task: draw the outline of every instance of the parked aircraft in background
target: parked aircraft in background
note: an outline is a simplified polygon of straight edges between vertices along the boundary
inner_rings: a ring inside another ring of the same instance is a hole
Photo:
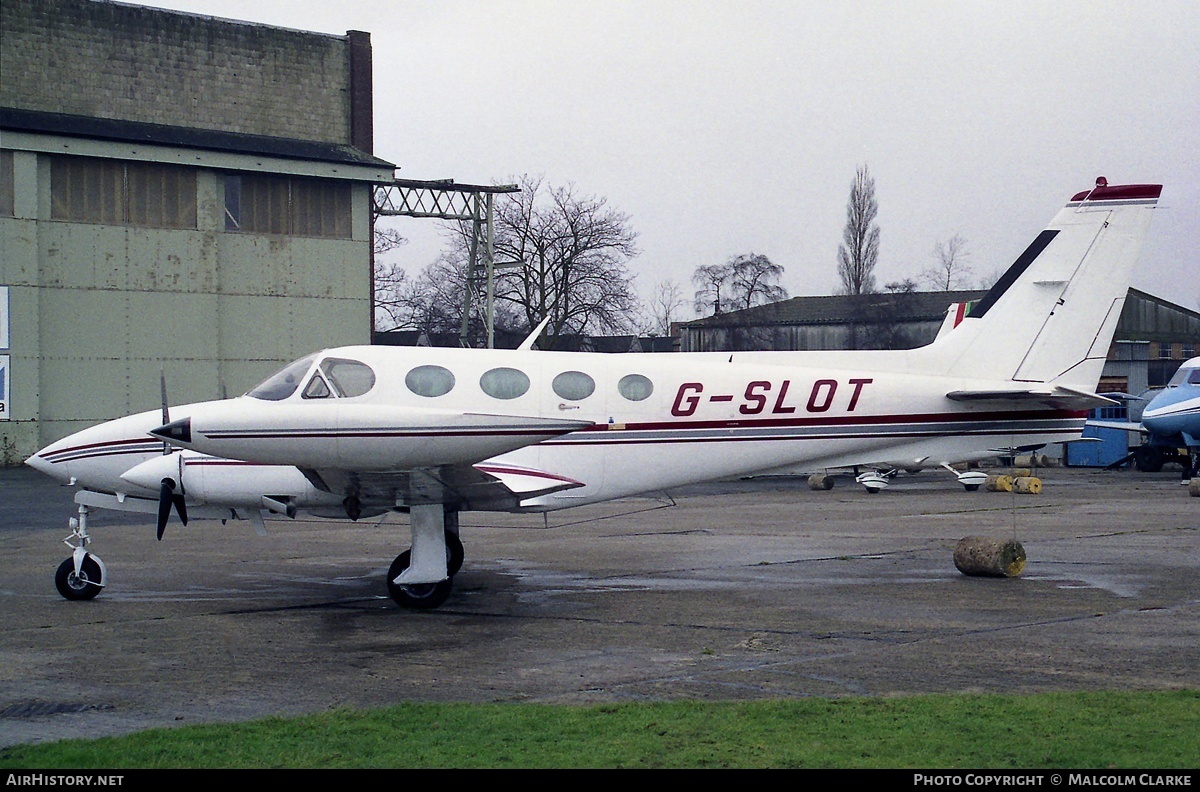
[[[1132,450],[1130,455],[1140,470],[1151,471],[1161,470],[1164,461],[1178,459],[1184,467],[1183,481],[1187,482],[1197,473],[1200,466],[1200,357],[1195,357],[1182,364],[1166,387],[1156,393],[1143,410],[1141,423],[1098,420],[1087,421],[1089,426],[1139,432],[1143,435],[1143,443]],[[1180,458],[1180,449],[1186,449],[1187,455]]]
[[[1038,446],[1079,437],[1089,408],[1111,401],[1094,393],[1128,287],[1133,264],[1161,190],[1159,185],[1108,186],[1104,180],[1073,197],[954,331],[917,350],[874,351],[600,354],[537,351],[530,341],[515,351],[364,346],[324,350],[290,364],[242,397],[170,408],[174,421],[153,410],[85,430],[40,450],[28,464],[82,488],[74,555],[59,568],[59,590],[69,598],[91,598],[107,583],[103,566],[88,549],[87,506],[157,511],[160,536],[170,512],[248,517],[260,508],[290,516],[298,511],[354,519],[395,509],[410,514],[412,545],[394,560],[386,578],[389,593],[403,607],[434,608],[446,599],[463,558],[457,516],[463,510],[546,512],[694,483],[797,467],[842,467],[874,460],[915,460],[927,464],[993,455],[996,447]],[[184,451],[163,454],[163,441]]]

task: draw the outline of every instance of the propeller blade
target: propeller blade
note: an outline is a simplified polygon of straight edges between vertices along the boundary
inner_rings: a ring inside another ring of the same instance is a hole
[[[186,526],[188,522],[188,519],[184,495],[180,494],[172,497],[173,504],[183,525]]]
[[[160,365],[160,381],[162,408],[162,416],[163,426],[170,423],[167,389],[165,377],[165,369]],[[163,446],[163,454],[167,455],[171,453],[171,447],[164,439]],[[160,539],[161,537],[161,527],[160,529]]]
[[[158,507],[157,532],[157,538],[161,541],[172,508],[174,497],[174,482],[168,478],[164,478],[161,483]]]

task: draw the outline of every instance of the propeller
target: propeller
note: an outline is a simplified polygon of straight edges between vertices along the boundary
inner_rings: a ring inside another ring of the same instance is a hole
[[[187,525],[188,520],[184,495],[182,489],[182,469],[183,463],[181,454],[179,461],[180,474],[178,478],[180,491],[177,495],[175,491],[177,485],[175,480],[170,478],[163,478],[161,482],[158,509],[157,532],[157,539],[161,541],[172,507],[176,510],[183,525]],[[162,405],[162,418],[164,426],[170,424],[170,420],[164,368],[160,366],[160,381]],[[163,447],[163,455],[169,455],[173,452],[170,444],[164,438]]]
[[[157,538],[161,541],[172,507],[176,510],[183,525],[187,526],[188,520],[185,499],[182,492],[176,493],[176,482],[170,478],[164,478],[161,483],[158,509],[157,532]]]

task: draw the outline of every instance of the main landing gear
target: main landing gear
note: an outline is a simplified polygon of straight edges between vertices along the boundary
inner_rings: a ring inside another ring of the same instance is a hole
[[[388,593],[397,604],[405,608],[426,610],[438,607],[446,601],[453,587],[453,577],[461,568],[464,558],[464,549],[458,535],[458,511],[441,504],[413,505],[410,509],[412,525],[412,548],[399,554],[389,568],[387,575]]]
[[[893,468],[882,471],[869,471],[856,476],[856,482],[863,486],[868,493],[875,494],[887,488],[891,479],[898,475],[898,470]],[[987,474],[981,471],[971,470],[961,472],[953,469],[950,465],[944,463],[942,467],[956,476],[958,483],[962,485],[966,491],[971,492],[978,491],[987,478]]]
[[[63,561],[58,568],[55,577],[55,584],[60,595],[69,600],[89,600],[98,595],[105,585],[106,570],[102,561],[86,549],[91,540],[87,532],[87,516],[90,508],[85,505],[79,505],[79,517],[70,519],[71,534],[62,541],[73,550],[71,557]]]

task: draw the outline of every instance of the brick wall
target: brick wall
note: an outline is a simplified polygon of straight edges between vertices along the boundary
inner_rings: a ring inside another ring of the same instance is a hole
[[[0,18],[3,40],[0,49],[0,106],[347,144],[351,141],[351,62],[349,37],[325,35],[94,0],[2,0]]]

